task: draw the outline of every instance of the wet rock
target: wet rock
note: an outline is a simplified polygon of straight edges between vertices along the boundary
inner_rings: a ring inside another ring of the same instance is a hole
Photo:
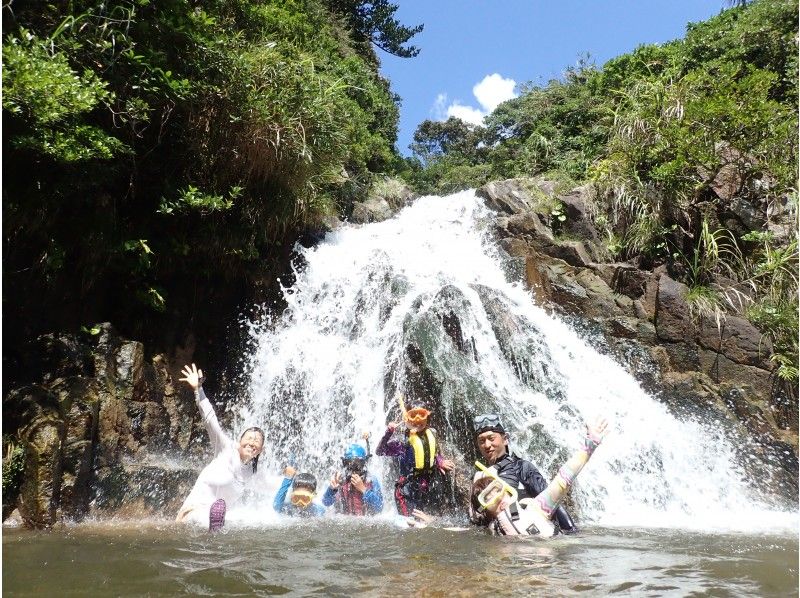
[[[562,377],[555,366],[542,332],[529,322],[523,323],[510,311],[496,291],[482,285],[473,286],[478,293],[500,349],[519,380],[530,387],[560,401],[564,400],[563,389],[565,385]]]
[[[563,232],[568,235],[595,243],[599,243],[599,236],[593,223],[587,207],[587,203],[593,194],[592,186],[588,185],[575,188],[565,195],[558,196],[558,198],[564,208],[566,219],[562,226]]]
[[[549,244],[544,251],[549,255],[560,259],[573,266],[580,267],[586,267],[595,261],[593,257],[588,252],[583,242],[579,241],[560,241]]]
[[[95,507],[98,512],[115,514],[113,516],[140,519],[152,515],[174,517],[183,501],[190,491],[199,472],[199,468],[158,465],[145,460],[142,464],[134,462],[107,470],[98,480],[99,489]]]
[[[772,383],[769,372],[756,367],[740,364],[732,361],[723,355],[714,351],[706,350],[699,350],[700,363],[700,369],[716,382],[724,382],[736,385],[746,389],[754,396],[763,397],[769,397],[771,393]]]
[[[65,432],[65,426],[55,397],[43,389],[31,387],[17,395],[11,400],[26,403],[26,416],[17,434],[25,453],[24,475],[20,490],[17,506],[23,519],[27,525],[34,527],[47,527],[56,522],[56,512],[61,495],[62,465],[62,451]]]
[[[688,287],[681,283],[675,281],[665,274],[659,278],[655,314],[655,325],[658,336],[661,340],[676,342],[685,340],[692,337],[694,330],[687,301]]]
[[[38,339],[26,349],[31,354],[41,351],[37,363],[49,363],[54,369],[41,377],[41,382],[11,390],[4,399],[4,429],[25,451],[25,473],[17,501],[20,515],[28,527],[47,527],[65,518],[79,520],[99,504],[123,504],[126,495],[113,495],[114,489],[124,489],[124,481],[131,475],[121,463],[135,461],[162,449],[185,450],[190,446],[193,433],[199,426],[191,399],[180,395],[173,386],[167,360],[162,355],[147,361],[142,343],[120,339],[108,323],[95,327],[96,334],[70,335],[47,335]]]
[[[767,370],[772,369],[769,360],[772,351],[770,341],[748,321],[737,316],[727,315],[718,324],[710,318],[704,318],[698,329],[699,334],[698,341],[701,346],[722,354],[733,362],[742,364],[755,366]]]
[[[509,179],[502,181],[496,181],[488,183],[477,190],[476,195],[484,199],[488,207],[501,213],[514,214],[532,210],[537,203],[529,190],[528,179]]]
[[[355,202],[350,221],[362,224],[373,222],[380,222],[388,219],[392,217],[394,213],[388,202],[382,198],[378,198],[364,202]]]
[[[370,190],[369,198],[362,202],[354,202],[350,221],[357,223],[379,222],[391,218],[401,209],[411,203],[417,196],[406,185],[397,179],[386,178],[375,183]]]
[[[551,230],[542,220],[540,215],[532,211],[526,211],[521,213],[517,213],[506,219],[504,229],[509,234],[518,237],[523,237],[540,240],[553,241],[553,235]]]

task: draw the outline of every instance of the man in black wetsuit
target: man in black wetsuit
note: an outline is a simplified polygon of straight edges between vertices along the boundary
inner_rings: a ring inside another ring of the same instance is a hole
[[[500,478],[508,484],[517,490],[519,499],[536,496],[547,487],[548,482],[531,462],[509,453],[508,437],[497,414],[485,414],[474,417],[474,426],[475,438],[479,449],[488,466],[493,466]],[[572,519],[563,506],[559,506],[555,512],[554,521],[558,523],[560,530],[566,533],[573,533],[577,531]],[[486,517],[482,513],[478,513],[471,509],[470,513],[472,522],[479,525],[487,525]]]

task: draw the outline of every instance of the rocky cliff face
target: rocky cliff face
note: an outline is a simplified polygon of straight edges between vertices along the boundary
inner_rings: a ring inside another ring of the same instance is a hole
[[[30,370],[41,372],[41,376],[7,393],[3,403],[3,433],[11,434],[25,456],[17,494],[3,497],[5,504],[16,504],[24,524],[34,527],[46,527],[64,519],[79,520],[86,516],[110,512],[140,515],[175,512],[178,502],[190,489],[197,470],[170,465],[170,454],[189,455],[204,433],[196,424],[195,406],[189,394],[176,390],[171,362],[161,354],[147,360],[142,343],[119,338],[109,324],[95,328],[95,334],[41,336],[27,348]]]
[[[500,244],[509,256],[510,268],[527,284],[536,300],[569,318],[595,340],[598,347],[622,362],[644,387],[678,413],[689,416],[711,410],[729,422],[733,432],[755,439],[760,461],[782,466],[770,483],[789,497],[797,497],[798,471],[798,412],[797,387],[777,379],[770,357],[772,348],[766,337],[747,320],[734,314],[718,319],[692,315],[687,299],[688,287],[672,278],[664,266],[645,270],[634,263],[610,261],[588,216],[590,188],[578,188],[557,197],[553,183],[535,179],[517,179],[488,183],[477,192],[497,214],[495,229]],[[764,471],[754,466],[753,474],[764,475]]]

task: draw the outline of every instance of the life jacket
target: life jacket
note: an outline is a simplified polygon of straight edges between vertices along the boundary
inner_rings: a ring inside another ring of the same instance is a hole
[[[494,523],[494,530],[501,535],[534,535],[542,537],[550,537],[556,534],[558,529],[553,522],[542,511],[535,499],[526,498],[517,501],[498,513]]]
[[[414,455],[414,472],[425,471],[431,470],[435,467],[436,461],[436,438],[434,433],[430,428],[426,428],[423,433],[422,437],[415,432],[409,432],[408,443],[412,447]]]

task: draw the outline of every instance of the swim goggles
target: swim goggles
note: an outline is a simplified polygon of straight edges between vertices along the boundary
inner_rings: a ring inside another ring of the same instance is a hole
[[[491,508],[498,504],[505,496],[509,496],[512,502],[516,501],[518,497],[517,491],[501,479],[497,474],[495,470],[484,466],[476,460],[475,465],[487,475],[493,479],[491,483],[477,496],[481,511]]]
[[[424,408],[420,407],[416,407],[409,410],[405,412],[405,418],[406,422],[410,424],[415,426],[425,424],[429,417],[431,413],[430,411]]]
[[[312,501],[313,497],[313,493],[307,490],[303,489],[298,489],[293,491],[290,497],[291,503],[296,506],[304,508],[308,506]]]
[[[476,435],[486,431],[495,431],[505,435],[505,430],[497,414],[481,414],[473,418],[473,424]]]

